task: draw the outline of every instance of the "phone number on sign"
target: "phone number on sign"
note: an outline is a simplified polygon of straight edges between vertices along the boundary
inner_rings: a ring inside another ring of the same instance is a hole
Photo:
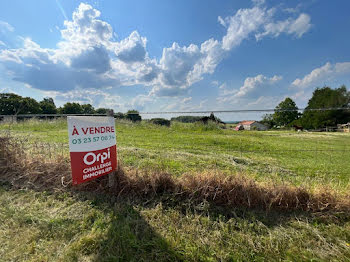
[[[100,136],[92,137],[82,138],[72,139],[72,144],[80,144],[93,143],[101,141],[106,141],[110,140],[115,139],[115,136],[111,135],[108,135],[104,136]]]

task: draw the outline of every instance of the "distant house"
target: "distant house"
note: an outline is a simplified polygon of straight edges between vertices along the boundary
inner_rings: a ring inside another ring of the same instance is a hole
[[[239,131],[240,130],[254,130],[263,131],[268,130],[268,127],[262,124],[257,121],[243,121],[239,123],[238,124],[235,129],[235,130]]]

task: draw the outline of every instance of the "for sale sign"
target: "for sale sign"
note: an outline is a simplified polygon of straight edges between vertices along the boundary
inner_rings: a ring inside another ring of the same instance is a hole
[[[67,119],[68,123],[69,141],[72,174],[73,186],[113,172],[117,166],[116,140],[115,133],[115,122],[113,117],[89,116],[68,116]]]

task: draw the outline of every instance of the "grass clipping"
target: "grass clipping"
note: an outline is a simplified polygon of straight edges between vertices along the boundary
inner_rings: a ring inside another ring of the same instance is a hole
[[[316,212],[337,211],[350,212],[350,196],[339,197],[336,193],[326,189],[321,189],[316,193],[312,193],[305,188],[288,185],[262,185],[240,174],[225,175],[217,172],[210,172],[198,174],[185,174],[179,178],[163,172],[149,172],[119,167],[115,180],[115,184],[112,188],[108,186],[108,177],[104,176],[78,186],[72,186],[69,158],[63,157],[57,157],[47,160],[42,155],[35,157],[26,151],[23,142],[10,137],[0,137],[1,146],[0,151],[0,182],[10,184],[15,188],[27,188],[42,191],[94,191],[104,193],[118,197],[126,197],[144,199],[160,198],[164,197],[179,201],[185,201],[195,205],[205,202],[218,207],[235,208],[252,208],[268,210],[284,210],[288,211],[297,210]]]

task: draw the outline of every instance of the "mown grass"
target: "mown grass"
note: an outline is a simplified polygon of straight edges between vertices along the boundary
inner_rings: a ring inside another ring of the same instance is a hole
[[[0,186],[0,216],[2,223],[0,227],[0,256],[2,261],[282,261],[347,261],[350,256],[350,220],[340,214],[336,217],[332,216],[312,216],[301,213],[282,214],[273,212],[267,213],[250,210],[209,210],[204,204],[189,210],[185,205],[181,207],[168,206],[160,202],[143,203],[131,202],[127,200],[114,203],[102,196],[85,193],[75,194],[56,194],[28,191],[13,191],[5,186]]]
[[[297,211],[256,210],[249,208],[229,208],[214,206],[205,201],[193,203],[189,200],[179,202],[172,197],[144,199],[123,197],[116,199],[96,193],[69,191],[62,193],[37,192],[30,190],[16,190],[3,183],[0,187],[0,261],[348,261],[350,256],[350,214],[342,212],[323,212],[317,213]],[[223,173],[242,172],[263,184],[276,183],[289,183],[317,188],[328,186],[340,193],[348,193],[349,183],[349,134],[333,133],[298,133],[290,131],[238,132],[220,129],[213,125],[205,126],[198,124],[176,124],[169,128],[155,126],[144,122],[136,124],[122,121],[116,124],[119,159],[126,168],[168,172],[178,177],[186,173],[219,171]],[[44,122],[30,121],[9,126],[0,125],[1,130],[11,129],[12,134],[26,139],[30,148],[36,147],[49,157],[55,153],[67,155],[67,127],[65,121]],[[292,151],[299,149],[317,149],[344,150],[324,152]],[[46,142],[38,146],[37,141]]]
[[[178,176],[190,172],[201,172],[209,170],[218,170],[222,172],[230,173],[239,171],[250,175],[258,181],[269,183],[287,182],[296,185],[306,185],[310,187],[316,187],[324,185],[343,192],[349,189],[350,176],[348,172],[350,165],[350,134],[344,133],[299,133],[292,131],[270,131],[266,132],[248,131],[238,132],[228,129],[222,129],[214,125],[190,124],[172,123],[170,128],[157,126],[144,122],[134,124],[128,121],[117,121],[116,126],[118,152],[119,158],[124,165],[141,169],[152,169],[164,171]],[[30,121],[11,125],[0,125],[0,130],[11,130],[12,133],[26,137],[30,137],[30,141],[37,141],[54,144],[57,151],[68,154],[68,138],[66,121]],[[43,150],[48,151],[46,143]]]

